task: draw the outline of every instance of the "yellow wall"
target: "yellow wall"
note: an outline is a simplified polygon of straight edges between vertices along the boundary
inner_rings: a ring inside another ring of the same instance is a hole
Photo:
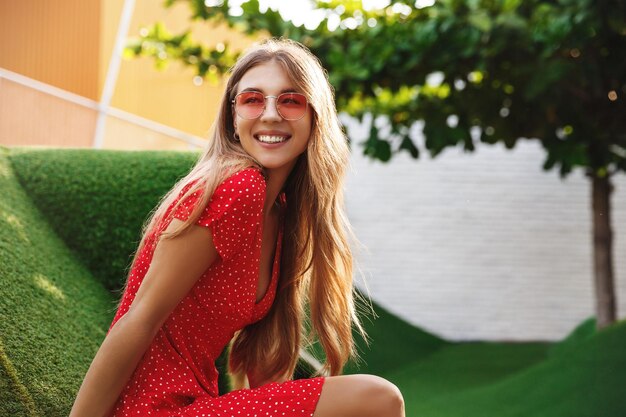
[[[224,82],[214,87],[207,82],[199,86],[193,85],[194,69],[173,62],[163,71],[156,70],[152,58],[138,58],[123,61],[112,105],[121,109],[201,137],[206,137],[217,110],[218,102],[224,88]],[[178,3],[168,9],[164,9],[159,2],[152,0],[137,0],[130,30],[129,36],[138,36],[140,28],[158,21],[163,21],[170,32],[176,34],[181,33],[190,26],[190,8],[184,4]],[[212,24],[197,23],[192,26],[194,39],[200,40],[207,45],[214,45],[220,42],[227,42],[231,45],[240,49],[247,47],[251,40],[224,27],[213,28]]]

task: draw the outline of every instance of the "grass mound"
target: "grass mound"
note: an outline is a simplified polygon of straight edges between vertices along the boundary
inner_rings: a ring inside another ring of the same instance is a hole
[[[5,148],[0,148],[0,188],[2,195],[0,202],[0,274],[2,281],[0,288],[0,415],[9,416],[41,415],[50,416],[66,416],[83,376],[104,337],[112,316],[114,306],[112,297],[74,257],[40,214],[19,184],[10,166]]]
[[[551,347],[549,353],[554,356],[561,356],[566,355],[569,351],[577,349],[579,345],[597,334],[596,323],[595,318],[589,318],[580,324],[565,338]]]
[[[457,396],[477,387],[488,386],[544,360],[550,345],[541,343],[458,343],[446,345],[427,357],[415,357],[400,369],[383,375],[397,384],[405,396],[407,416],[467,416],[464,412],[458,413],[465,408],[456,400]],[[446,403],[456,404],[450,407],[454,412],[446,414],[441,411],[440,403]],[[483,409],[481,416],[498,416],[498,414],[491,414],[492,408],[491,405]]]
[[[624,395],[623,382],[626,377],[626,356],[623,351],[626,344],[626,321],[597,333],[590,328],[591,320],[584,323],[564,341],[552,347],[546,344],[458,344],[446,346],[436,353],[426,358],[417,360],[400,371],[385,375],[397,384],[406,395],[407,416],[442,417],[519,417],[523,416],[544,417],[623,417],[626,413],[626,399]]]
[[[392,372],[396,369],[404,367],[415,358],[422,358],[432,354],[448,344],[448,342],[407,323],[373,302],[373,307],[376,318],[369,315],[361,319],[370,340],[369,344],[365,343],[361,336],[355,333],[354,337],[359,351],[360,361],[356,363],[351,361],[346,366],[345,373],[365,373],[382,374]]]
[[[199,156],[193,152],[181,152],[145,151],[139,152],[81,149],[54,149],[12,148],[9,157],[14,170],[22,186],[56,233],[80,260],[107,289],[114,291],[122,288],[134,252],[139,242],[141,226],[160,199],[178,179],[185,175]]]

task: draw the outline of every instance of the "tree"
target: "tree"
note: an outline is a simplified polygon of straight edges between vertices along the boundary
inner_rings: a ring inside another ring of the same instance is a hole
[[[382,136],[372,120],[370,137],[364,144],[364,153],[387,162],[395,152],[407,151],[416,159],[424,146],[433,157],[452,145],[472,152],[477,141],[489,144],[502,143],[510,149],[521,139],[539,141],[546,152],[545,169],[557,168],[563,177],[575,169],[583,169],[590,180],[592,193],[594,263],[597,325],[601,329],[616,320],[616,309],[614,289],[610,200],[613,176],[626,170],[626,24],[626,2],[606,0],[439,0],[426,7],[416,7],[401,1],[390,1],[387,6],[376,9],[365,9],[361,1],[318,0],[315,5],[325,16],[315,30],[294,26],[274,10],[260,11],[258,0],[245,2],[237,14],[228,1],[166,0],[167,7],[178,1],[189,3],[194,19],[225,23],[249,34],[266,33],[298,40],[308,46],[322,61],[335,88],[338,108],[362,121],[365,114],[386,118],[390,132]],[[160,64],[172,58],[196,66],[199,75],[214,77],[224,74],[238,55],[226,45],[206,48],[192,40],[189,32],[172,36],[158,22],[140,39],[129,44],[130,54],[154,56]],[[410,134],[411,125],[423,120],[424,145],[416,144]]]

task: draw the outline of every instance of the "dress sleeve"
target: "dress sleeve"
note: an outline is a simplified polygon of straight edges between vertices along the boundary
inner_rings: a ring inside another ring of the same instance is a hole
[[[257,228],[260,224],[265,196],[265,182],[263,176],[257,169],[249,168],[238,172],[229,177],[218,186],[196,223],[196,224],[212,229],[213,241],[218,253],[223,260],[227,260],[244,248],[253,244]],[[174,212],[173,217],[183,220],[188,218],[201,197],[201,191],[197,191],[185,199]]]

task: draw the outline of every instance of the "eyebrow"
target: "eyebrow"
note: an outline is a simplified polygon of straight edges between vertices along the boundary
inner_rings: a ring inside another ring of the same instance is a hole
[[[250,91],[259,92],[263,94],[265,94],[265,93],[262,89],[251,87],[247,88],[246,88],[240,91],[240,93]],[[287,93],[298,93],[298,91],[292,88],[287,88],[289,89],[283,89],[280,93],[280,94]]]

